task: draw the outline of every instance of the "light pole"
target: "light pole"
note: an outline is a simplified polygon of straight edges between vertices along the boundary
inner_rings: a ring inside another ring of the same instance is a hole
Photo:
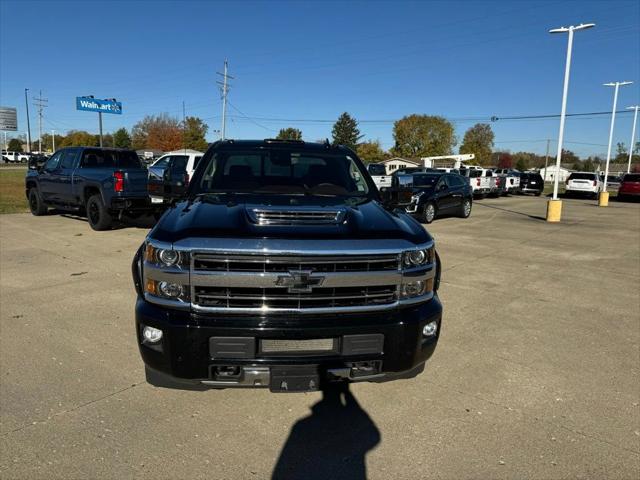
[[[554,180],[553,198],[548,203],[546,220],[549,222],[559,222],[561,218],[562,203],[558,198],[558,182],[561,163],[564,129],[568,88],[570,73],[573,38],[574,31],[587,29],[595,26],[594,22],[575,26],[564,27],[548,30],[551,34],[568,32],[568,39],[563,90],[563,94],[560,121],[556,163],[556,170]]]
[[[600,192],[598,205],[603,207],[608,205],[608,199],[609,195],[607,191],[607,182],[610,162],[614,128],[615,122],[615,118],[619,88],[619,87],[631,84],[634,82],[628,81],[621,82],[610,82],[602,85],[607,86],[614,87],[614,96],[612,113],[609,136],[608,149],[605,170],[603,190]]]
[[[52,153],[55,153],[55,130],[52,130]]]
[[[631,141],[629,151],[629,157],[628,164],[627,173],[630,173],[630,169],[634,148],[635,135],[638,112],[640,105],[636,105],[634,106],[627,107],[627,109],[631,109],[635,110],[633,123],[632,130]]]

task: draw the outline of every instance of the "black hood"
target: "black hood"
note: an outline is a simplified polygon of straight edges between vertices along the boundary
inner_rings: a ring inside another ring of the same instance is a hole
[[[247,198],[245,203],[236,201],[226,203],[200,199],[190,202],[182,202],[169,209],[150,233],[150,237],[159,241],[174,242],[187,238],[201,237],[254,238],[329,239],[402,239],[417,244],[429,242],[432,238],[421,225],[407,214],[387,211],[375,200],[367,200],[362,203],[351,205],[338,199],[324,199],[313,202],[306,202],[302,205],[292,205],[291,199],[287,196],[286,207],[287,211],[312,207],[316,209],[344,210],[344,218],[340,223],[334,224],[300,225],[259,225],[252,221],[248,212],[252,209],[261,207],[278,208],[271,199],[268,203],[255,202],[255,198]],[[282,207],[285,208],[284,200],[278,200]]]

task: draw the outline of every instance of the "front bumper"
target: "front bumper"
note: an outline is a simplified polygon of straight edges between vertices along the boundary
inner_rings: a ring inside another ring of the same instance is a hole
[[[434,352],[441,328],[442,306],[437,295],[427,303],[378,313],[305,316],[273,316],[203,315],[161,307],[138,298],[136,305],[136,326],[138,343],[150,383],[161,386],[185,389],[199,389],[213,387],[268,387],[274,369],[308,367],[317,372],[321,384],[334,380],[363,381],[383,381],[416,376]],[[334,338],[335,349],[329,352],[267,353],[261,348],[262,340],[298,340]],[[159,344],[152,345],[144,343],[141,332],[145,325],[163,330],[163,337]],[[353,348],[353,338],[379,339],[379,344],[369,342],[367,348]],[[432,320],[438,323],[437,333],[429,337],[423,337],[423,327]],[[227,338],[240,344],[241,348],[217,348],[217,340]],[[372,365],[371,375],[353,375],[355,365]],[[240,373],[232,378],[219,378],[219,369],[237,368]]]

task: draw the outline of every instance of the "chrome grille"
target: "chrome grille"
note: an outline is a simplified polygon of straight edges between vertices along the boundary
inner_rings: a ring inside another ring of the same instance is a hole
[[[359,306],[371,306],[391,304],[397,300],[397,285],[385,285],[381,286],[357,287],[315,288],[309,293],[289,293],[285,288],[252,288],[234,287],[230,288],[205,286],[195,287],[195,303],[204,307],[248,308],[291,309],[348,307]]]
[[[272,209],[255,208],[247,210],[249,216],[253,222],[259,225],[301,225],[338,224],[343,221],[346,213],[344,210],[334,210],[320,209],[316,210],[308,209]]]
[[[194,270],[199,271],[232,272],[254,272],[258,273],[281,272],[308,269],[314,272],[359,272],[392,271],[399,269],[400,256],[396,254],[386,255],[376,255],[330,256],[326,255],[310,256],[276,256],[254,255],[233,255],[195,254],[193,262]]]
[[[398,301],[399,287],[402,277],[400,253],[368,254],[317,254],[313,255],[269,254],[224,254],[212,252],[194,252],[191,256],[191,293],[192,305],[197,310],[230,312],[239,311],[260,313],[266,309],[291,313],[316,312],[341,309],[348,311],[356,309],[371,310],[393,306]]]

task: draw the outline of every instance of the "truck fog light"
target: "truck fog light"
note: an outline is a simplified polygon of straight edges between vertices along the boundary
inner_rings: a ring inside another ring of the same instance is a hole
[[[158,283],[158,289],[161,294],[166,297],[172,298],[176,298],[180,296],[183,292],[182,286],[178,284],[173,283],[164,281]]]
[[[178,263],[180,258],[180,255],[178,251],[170,249],[159,249],[157,252],[157,256],[161,263],[162,263],[166,266],[172,266]]]
[[[152,327],[148,326],[144,326],[142,333],[143,338],[145,342],[153,344],[158,343],[162,338],[163,334],[162,330]]]
[[[438,327],[437,321],[432,321],[428,323],[423,327],[423,336],[428,337],[433,336],[437,333]]]
[[[417,280],[408,282],[403,285],[403,293],[405,297],[413,297],[418,296],[424,293],[425,287],[425,280]]]

